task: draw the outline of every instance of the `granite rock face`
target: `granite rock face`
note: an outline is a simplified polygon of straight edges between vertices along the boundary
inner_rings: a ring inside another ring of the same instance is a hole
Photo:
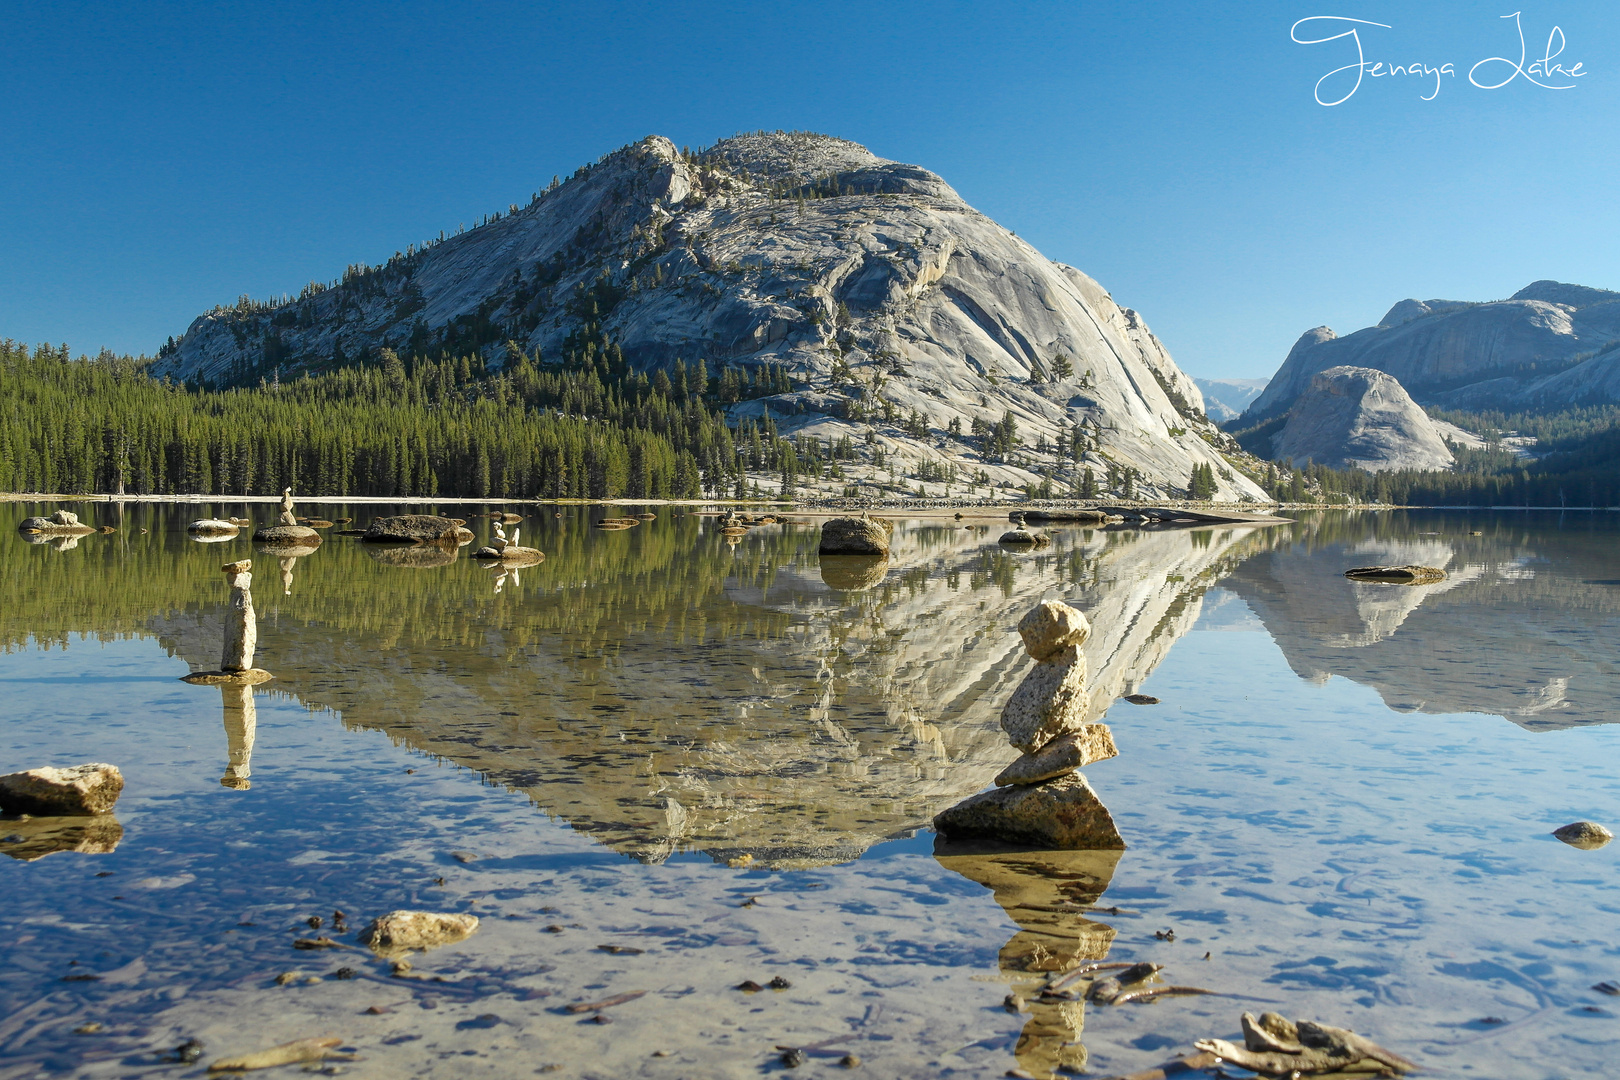
[[[1420,404],[1460,409],[1558,407],[1620,400],[1620,350],[1604,349],[1620,339],[1620,293],[1545,280],[1532,283],[1507,300],[1484,303],[1408,299],[1395,304],[1378,325],[1339,338],[1328,326],[1313,328],[1300,338],[1266,388],[1243,413],[1241,423],[1246,427],[1286,413],[1310,388],[1315,374],[1340,366],[1372,368],[1394,377]]]
[[[90,763],[66,768],[46,767],[0,776],[0,809],[12,814],[25,813],[42,816],[95,815],[111,812],[124,786],[122,775],[116,766],[104,763]]]
[[[1122,849],[1126,846],[1109,813],[1083,776],[1075,773],[1045,783],[1002,787],[976,795],[935,816],[934,828],[952,839],[979,838],[1025,845],[1038,849]]]
[[[1045,660],[1038,660],[1005,705],[1001,715],[1001,725],[1012,745],[1026,753],[1032,753],[1052,740],[1077,729],[1085,723],[1090,700],[1085,689],[1087,669],[1086,657],[1071,644]]]
[[[822,526],[818,552],[822,555],[884,556],[889,554],[894,526],[892,520],[842,517],[828,519]]]
[[[776,132],[726,138],[701,155],[685,155],[668,139],[654,135],[605,156],[523,207],[273,309],[217,308],[197,318],[152,374],[248,386],[269,373],[269,352],[286,374],[387,348],[433,354],[470,318],[488,319],[511,332],[484,350],[492,367],[507,361],[505,338],[548,359],[565,356],[569,338],[593,320],[640,372],[706,361],[790,375],[791,390],[731,406],[735,419],[769,413],[784,433],[862,439],[866,425],[844,419],[855,405],[918,413],[929,434],[918,439],[889,422],[875,430],[873,447],[907,464],[952,464],[1017,484],[1040,479],[1024,466],[979,455],[976,440],[958,433],[1012,415],[1027,448],[1085,425],[1100,441],[1079,462],[1103,477],[1109,459],[1140,471],[1142,497],[1164,496],[1185,486],[1193,465],[1214,465],[1222,500],[1263,496],[1199,434],[1226,439],[1203,414],[1203,397],[1138,315],[1077,269],[1054,262],[964,202],[945,180],[923,168],[884,159],[852,142],[821,135]],[[592,290],[595,315],[574,302],[577,289]]]
[[[1308,390],[1294,402],[1285,427],[1273,438],[1273,457],[1302,465],[1308,461],[1338,469],[1359,468],[1374,472],[1398,469],[1444,470],[1455,463],[1440,431],[1394,377],[1370,368],[1345,366],[1332,368],[1313,375]]]

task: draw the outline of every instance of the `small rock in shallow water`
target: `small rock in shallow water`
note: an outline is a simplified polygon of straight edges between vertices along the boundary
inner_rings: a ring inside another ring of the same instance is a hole
[[[753,993],[761,991],[765,988],[752,980],[746,980],[738,985],[734,989],[747,993]]]
[[[1592,986],[1591,989],[1612,996],[1620,996],[1620,984],[1612,981],[1604,981]]]
[[[288,985],[296,981],[302,977],[302,973],[295,971],[287,971],[278,975],[275,980],[276,984],[282,986]]]
[[[7,812],[52,816],[61,815],[96,815],[111,812],[125,783],[117,766],[105,763],[90,763],[66,768],[44,767],[0,776],[0,807]]]
[[[862,1063],[861,1059],[853,1053],[844,1055],[837,1064],[846,1069],[854,1069],[859,1067]]]
[[[189,1038],[173,1050],[175,1060],[185,1064],[195,1063],[202,1055],[205,1048],[203,1043],[195,1038]]]
[[[776,976],[771,979],[767,985],[770,989],[777,990],[784,990],[792,988],[791,982],[780,976]]]
[[[76,1034],[88,1035],[101,1033],[103,1030],[103,1025],[98,1022],[89,1022],[73,1029]]]
[[[785,1051],[781,1054],[780,1061],[786,1068],[798,1068],[806,1062],[807,1056],[802,1049],[793,1048]]]
[[[1125,696],[1122,700],[1134,705],[1152,705],[1161,704],[1160,699],[1149,695],[1141,694],[1133,694]]]
[[[1008,1013],[1015,1015],[1022,1012],[1025,1006],[1025,1000],[1021,995],[1014,993],[1010,993],[1004,998],[1003,1007]]]
[[[479,921],[476,916],[416,911],[395,911],[375,919],[360,939],[379,954],[412,950],[422,951],[458,942],[472,935],[478,929]]]
[[[339,969],[334,973],[334,977],[339,980],[352,980],[358,973],[356,969],[349,967],[344,967]]]
[[[502,1019],[497,1014],[489,1013],[479,1015],[474,1018],[459,1022],[456,1027],[463,1030],[474,1029],[487,1029],[496,1027],[502,1023]]]
[[[1566,844],[1586,850],[1601,848],[1613,840],[1614,834],[1603,826],[1587,821],[1577,821],[1555,830],[1552,835]]]

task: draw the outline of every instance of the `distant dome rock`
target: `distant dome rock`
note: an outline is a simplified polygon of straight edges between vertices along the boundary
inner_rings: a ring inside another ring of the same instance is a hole
[[[1273,440],[1273,457],[1302,465],[1308,461],[1338,469],[1359,468],[1374,472],[1395,469],[1448,469],[1455,461],[1439,429],[1393,377],[1373,369],[1342,366],[1315,374],[1306,393],[1296,401],[1285,425]]]

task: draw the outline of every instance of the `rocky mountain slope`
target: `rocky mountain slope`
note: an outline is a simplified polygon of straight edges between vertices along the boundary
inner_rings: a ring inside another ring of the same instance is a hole
[[[1263,393],[1245,411],[1241,421],[1246,427],[1283,414],[1309,387],[1314,375],[1329,368],[1344,366],[1371,368],[1390,374],[1422,405],[1462,409],[1559,408],[1620,400],[1620,293],[1545,280],[1533,283],[1506,300],[1483,303],[1408,299],[1395,304],[1378,325],[1339,338],[1328,326],[1317,327],[1303,334]]]
[[[697,155],[655,136],[613,153],[531,200],[466,231],[405,250],[379,267],[354,267],[331,287],[312,282],[297,299],[216,309],[198,318],[160,360],[154,374],[227,386],[374,359],[385,346],[404,355],[479,352],[499,365],[513,345],[555,364],[587,340],[611,340],[634,370],[705,367],[712,378],[730,367],[765,395],[727,404],[737,419],[769,411],[784,431],[862,440],[862,462],[877,471],[891,458],[924,476],[977,475],[992,484],[1075,483],[1089,466],[1103,493],[1129,484],[1139,496],[1169,495],[1186,486],[1194,465],[1213,465],[1221,500],[1264,496],[1216,452],[1231,445],[1204,416],[1201,394],[1139,317],[1079,270],[1054,262],[965,203],[943,179],[924,169],[879,158],[855,143],[812,134],[761,133],[723,141]],[[1019,443],[987,452],[985,433],[1011,416]]]
[[[1194,382],[1203,396],[1206,415],[1218,424],[1237,418],[1264,389],[1268,379],[1207,379],[1195,378]]]
[[[1306,391],[1295,400],[1285,426],[1272,438],[1272,457],[1301,464],[1309,461],[1335,468],[1359,468],[1374,472],[1392,469],[1445,469],[1454,464],[1454,457],[1446,445],[1443,434],[1393,377],[1373,369],[1343,366],[1316,373]]]

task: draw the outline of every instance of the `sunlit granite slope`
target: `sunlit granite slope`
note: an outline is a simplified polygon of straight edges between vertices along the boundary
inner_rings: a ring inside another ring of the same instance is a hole
[[[1030,462],[1057,463],[1038,448],[1084,423],[1095,443],[1083,460],[1102,479],[1114,464],[1139,469],[1147,498],[1184,489],[1195,464],[1214,466],[1218,499],[1265,498],[1210,445],[1231,445],[1204,415],[1200,391],[1138,315],[1080,270],[1054,261],[965,202],[941,177],[923,168],[881,158],[854,142],[816,134],[774,132],[726,138],[699,158],[654,135],[605,156],[523,207],[282,304],[218,308],[197,318],[153,373],[235,385],[356,362],[388,346],[405,355],[481,349],[493,365],[504,362],[508,340],[554,364],[585,335],[599,330],[639,370],[728,366],[789,378],[791,391],[732,406],[735,416],[757,415],[766,407],[788,429],[861,439],[865,425],[845,423],[853,410],[915,412],[928,429],[926,437],[881,424],[881,445],[904,459],[954,462],[1019,484],[1036,474],[974,452],[963,432],[1013,416]]]

